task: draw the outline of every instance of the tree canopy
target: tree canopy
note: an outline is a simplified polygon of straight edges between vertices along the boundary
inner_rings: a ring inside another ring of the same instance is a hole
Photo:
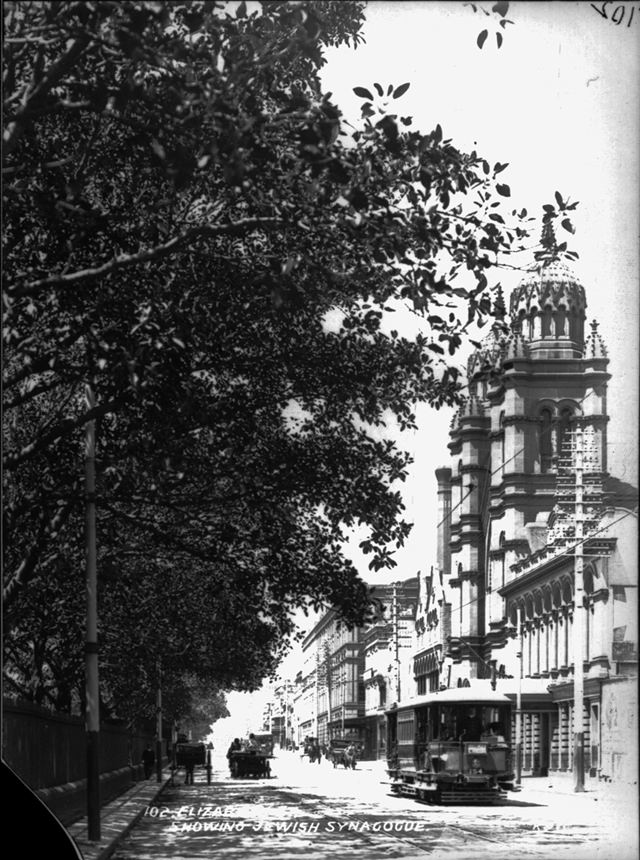
[[[415,427],[414,404],[452,405],[461,389],[455,356],[472,323],[484,323],[491,308],[490,274],[500,255],[514,250],[527,235],[528,213],[504,212],[511,191],[498,175],[507,167],[458,150],[438,126],[424,134],[399,109],[409,82],[354,87],[363,104],[358,125],[347,123],[320,80],[328,46],[358,47],[366,8],[361,2],[268,2],[249,12],[245,3],[98,2],[5,3],[4,100],[4,323],[5,627],[11,638],[7,671],[22,689],[56,698],[65,684],[79,691],[82,627],[83,432],[88,420],[97,420],[97,505],[104,697],[117,711],[131,695],[131,673],[160,652],[177,677],[251,690],[272,672],[293,631],[293,609],[334,605],[347,624],[361,623],[370,609],[369,591],[342,549],[347,528],[362,525],[373,571],[393,565],[393,551],[409,534],[399,490],[409,458],[376,430],[392,420],[402,429]],[[423,318],[430,334],[404,337],[385,323],[405,303]],[[560,198],[553,216],[572,206]]]

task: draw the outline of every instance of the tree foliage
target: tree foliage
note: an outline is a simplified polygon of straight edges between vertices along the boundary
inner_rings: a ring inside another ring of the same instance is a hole
[[[475,14],[479,11],[489,18],[495,23],[497,18],[497,25],[494,33],[498,50],[502,46],[503,40],[503,32],[506,28],[506,24],[513,24],[514,22],[506,17],[509,9],[509,2],[504,2],[504,0],[499,0],[488,9],[481,5],[474,3],[465,3],[464,6],[470,6]],[[483,48],[489,36],[489,30],[486,28],[481,30],[477,37],[476,42],[479,48]]]
[[[496,177],[507,167],[458,150],[439,127],[425,134],[396,112],[408,83],[355,88],[363,101],[359,125],[349,125],[319,81],[326,47],[360,42],[365,4],[354,2],[266,3],[250,13],[244,3],[99,2],[5,3],[4,264],[4,338],[5,600],[8,628],[21,646],[11,659],[35,660],[37,630],[42,678],[58,659],[73,665],[81,646],[83,434],[89,420],[97,421],[99,548],[105,698],[116,696],[115,711],[133,694],[132,668],[148,654],[163,652],[176,677],[252,689],[270,671],[291,634],[294,607],[334,605],[349,624],[361,622],[370,607],[368,590],[343,552],[345,530],[360,524],[370,532],[363,546],[374,570],[393,565],[392,551],[408,537],[399,487],[410,460],[379,431],[392,419],[402,429],[415,427],[414,403],[452,404],[460,390],[455,355],[471,323],[484,321],[491,310],[489,275],[500,254],[510,253],[527,235],[527,215],[500,213],[510,188]],[[400,336],[386,322],[405,303],[424,319],[430,335]]]

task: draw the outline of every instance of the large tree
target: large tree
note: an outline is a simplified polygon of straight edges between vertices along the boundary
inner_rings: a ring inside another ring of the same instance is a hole
[[[81,585],[83,431],[90,418],[98,420],[98,509],[103,598],[107,618],[123,595],[144,595],[158,625],[174,599],[168,579],[190,590],[181,619],[174,613],[172,636],[201,603],[216,613],[213,632],[201,629],[184,643],[194,665],[200,652],[213,658],[207,671],[227,685],[254,686],[292,632],[293,607],[334,605],[349,624],[362,621],[369,607],[368,590],[343,552],[345,530],[356,524],[369,530],[363,545],[375,570],[393,564],[392,551],[409,535],[398,485],[405,476],[409,458],[377,430],[391,419],[402,429],[413,428],[415,403],[452,404],[459,391],[455,355],[471,323],[484,321],[490,309],[489,271],[526,235],[526,214],[501,212],[510,190],[497,176],[506,167],[457,150],[438,127],[425,135],[396,110],[407,84],[358,86],[363,118],[356,128],[347,123],[319,82],[325,48],[362,40],[363,2],[266,3],[249,13],[245,4],[128,2],[5,3],[4,269],[5,281],[5,604],[9,630],[29,637],[33,594],[50,588],[68,608]],[[405,302],[423,318],[430,334],[403,338],[383,322]],[[244,664],[223,657],[235,624]],[[140,635],[133,609],[129,625],[121,613],[123,642]],[[66,652],[52,631],[54,650]],[[139,648],[155,647],[148,635]]]

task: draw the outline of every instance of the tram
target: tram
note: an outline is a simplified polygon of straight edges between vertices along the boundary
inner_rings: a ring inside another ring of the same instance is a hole
[[[512,702],[504,693],[463,687],[424,695],[386,711],[387,739],[387,772],[392,794],[413,796],[417,801],[439,804],[494,804],[505,800],[507,790],[513,790],[515,777],[510,740]]]

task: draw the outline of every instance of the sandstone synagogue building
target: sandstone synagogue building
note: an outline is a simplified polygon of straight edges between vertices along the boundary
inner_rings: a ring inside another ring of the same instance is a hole
[[[587,776],[635,781],[637,764],[637,490],[609,475],[607,468],[607,351],[595,320],[586,332],[586,290],[564,264],[550,259],[530,272],[511,295],[509,318],[500,292],[495,303],[496,323],[468,362],[468,387],[465,403],[455,416],[450,431],[450,464],[435,471],[438,483],[438,558],[429,575],[421,579],[413,670],[416,695],[452,687],[493,685],[513,698],[519,684],[522,707],[523,773],[541,774],[572,770],[573,683],[575,659],[573,640],[575,555],[579,545],[584,573],[582,658],[584,670],[583,726]]]

